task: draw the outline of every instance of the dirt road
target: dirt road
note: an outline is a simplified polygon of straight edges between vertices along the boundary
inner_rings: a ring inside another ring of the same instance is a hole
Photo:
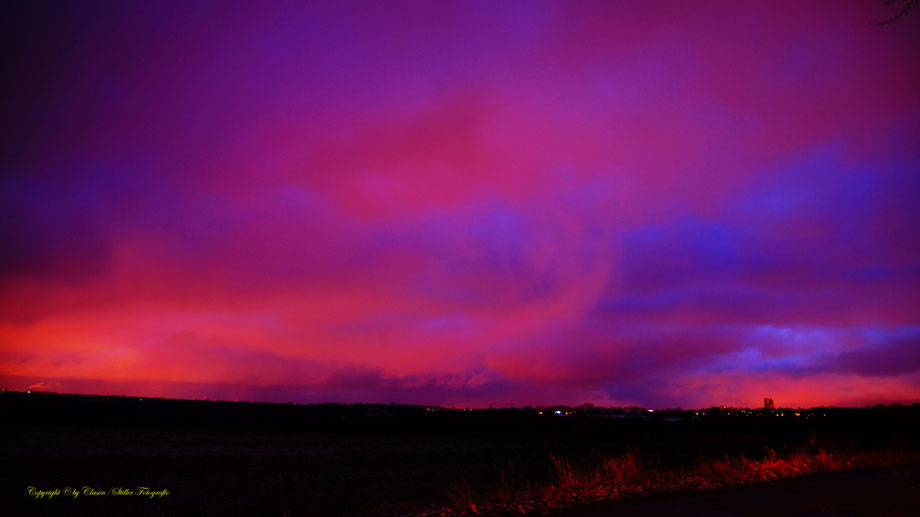
[[[572,517],[694,516],[708,517],[753,516],[777,517],[784,516],[920,516],[920,466],[913,466],[827,474],[724,489],[715,491],[673,495],[590,509],[565,515]]]

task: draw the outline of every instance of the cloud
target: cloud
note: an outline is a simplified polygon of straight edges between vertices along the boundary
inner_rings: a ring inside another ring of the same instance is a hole
[[[230,398],[260,386],[299,400],[387,399],[472,404],[540,402],[536,398],[665,405],[717,403],[720,396],[740,402],[785,381],[800,390],[800,401],[837,400],[902,399],[919,394],[912,337],[897,332],[918,325],[920,291],[918,91],[920,76],[912,71],[917,36],[903,27],[879,32],[872,7],[805,5],[726,7],[571,5],[551,2],[534,6],[444,4],[356,11],[332,6],[234,7],[216,22],[207,7],[84,9],[70,16],[14,8],[4,20],[14,52],[5,96],[3,179],[0,183],[0,345],[8,375],[61,379],[55,389],[136,389],[155,385],[172,394],[213,386]]]
[[[20,278],[67,282],[84,282],[98,278],[108,271],[112,259],[111,244],[93,191],[80,185],[59,185],[6,178],[0,187],[0,239],[4,244],[0,253],[0,282],[5,284]]]
[[[881,341],[867,341],[858,348],[831,352],[819,355],[801,368],[802,374],[829,372],[858,375],[868,377],[887,377],[914,373],[920,370],[920,332],[915,328],[910,328],[905,332],[901,330]]]

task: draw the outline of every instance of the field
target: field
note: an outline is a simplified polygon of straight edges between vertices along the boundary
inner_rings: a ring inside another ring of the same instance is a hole
[[[920,515],[920,466],[907,466],[839,472],[792,478],[750,485],[738,485],[714,491],[702,491],[665,495],[659,497],[623,502],[614,506],[607,505],[576,512],[569,517],[664,517],[741,515],[747,517],[764,517],[841,516],[870,515],[876,517],[896,517]]]
[[[178,401],[5,392],[2,397],[2,501],[16,515],[393,515],[549,514],[600,503],[673,492],[695,491],[827,471],[912,463],[918,461],[917,424],[920,420],[920,405],[850,409],[780,410],[771,413],[724,410],[655,412],[562,408],[468,411],[393,405],[285,405]],[[62,494],[38,497],[27,488],[50,493],[57,487]],[[137,495],[137,486],[169,494]],[[64,493],[68,487],[80,492],[76,498]]]

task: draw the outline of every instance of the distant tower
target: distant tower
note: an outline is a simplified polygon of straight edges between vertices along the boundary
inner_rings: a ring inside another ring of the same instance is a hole
[[[770,410],[774,410],[774,400],[771,398],[764,398],[764,409]]]

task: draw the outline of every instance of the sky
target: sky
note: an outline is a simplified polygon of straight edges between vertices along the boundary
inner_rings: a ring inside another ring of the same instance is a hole
[[[880,1],[746,2],[579,2],[511,2],[6,2],[0,22],[5,75],[0,96],[0,385],[14,390],[285,402],[393,402],[468,407],[580,404],[656,407],[759,406],[768,395],[781,407],[920,403],[920,12],[883,27],[873,25],[898,11]]]

